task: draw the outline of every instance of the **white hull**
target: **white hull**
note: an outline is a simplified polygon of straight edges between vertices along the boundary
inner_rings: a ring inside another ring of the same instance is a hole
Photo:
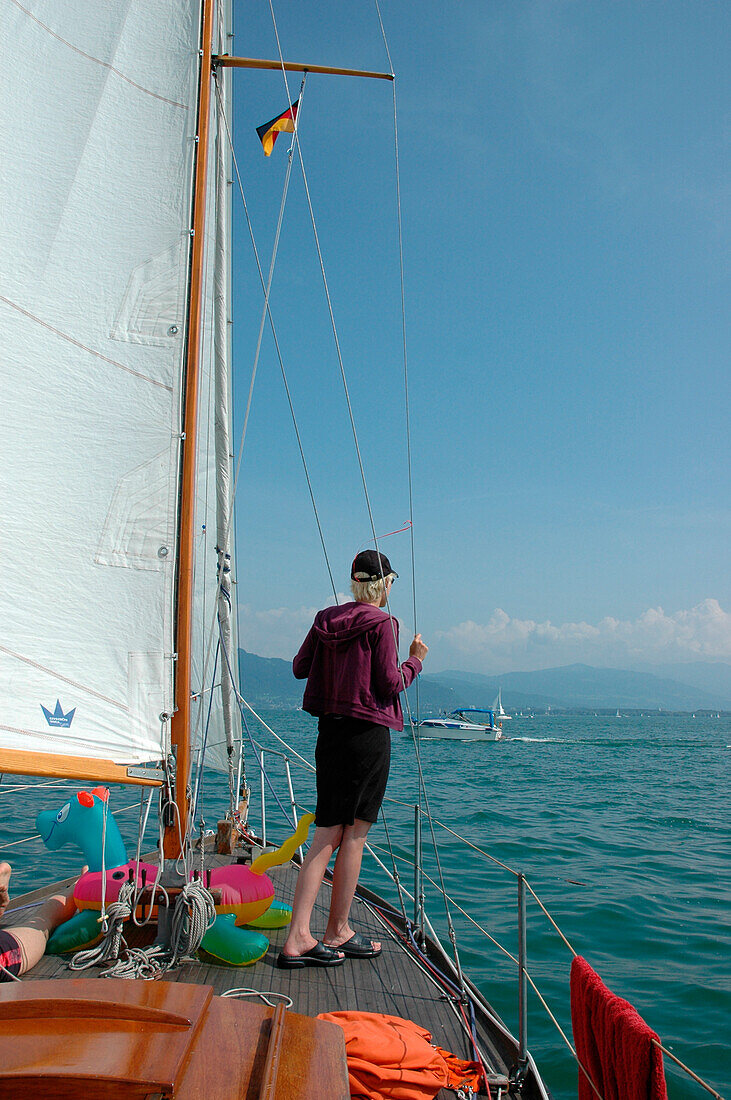
[[[504,736],[499,728],[445,719],[426,719],[419,724],[419,734],[420,738],[467,740],[465,741],[498,741]]]

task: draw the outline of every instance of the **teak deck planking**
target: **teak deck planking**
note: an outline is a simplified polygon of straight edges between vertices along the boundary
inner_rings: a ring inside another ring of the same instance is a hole
[[[351,1010],[383,1013],[410,1019],[430,1032],[434,1043],[464,1059],[473,1060],[474,1054],[454,1006],[450,1004],[442,989],[419,967],[394,934],[363,899],[356,897],[351,916],[352,924],[363,934],[382,943],[382,955],[375,959],[347,960],[343,965],[329,968],[278,969],[276,962],[287,929],[265,931],[271,946],[261,961],[246,967],[218,966],[206,960],[187,962],[163,976],[164,980],[210,985],[216,995],[241,987],[264,993],[281,993],[293,999],[292,1011],[307,1016],[336,1011]],[[40,963],[24,977],[24,981],[89,977],[98,974],[97,969],[81,972],[68,970],[66,957],[44,956]],[[270,870],[278,901],[291,903],[298,868],[291,864]],[[330,888],[326,881],[318,896],[312,923],[314,935],[322,932],[326,923]],[[508,1071],[505,1050],[485,1043],[484,1033],[481,1037],[483,1054],[498,1074]],[[126,936],[130,946],[142,946],[154,941],[155,923],[143,929],[127,927]],[[58,884],[13,900],[19,906],[58,889]],[[11,905],[2,924],[9,927],[22,921],[22,913],[14,914]],[[228,862],[227,858],[210,856],[208,866]],[[454,1095],[443,1090],[438,1096],[446,1098]]]

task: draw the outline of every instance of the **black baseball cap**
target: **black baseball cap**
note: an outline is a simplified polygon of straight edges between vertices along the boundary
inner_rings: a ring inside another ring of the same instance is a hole
[[[392,568],[388,559],[385,555],[374,550],[366,550],[357,554],[351,566],[351,579],[361,582],[374,581],[391,574],[395,577],[399,576]]]

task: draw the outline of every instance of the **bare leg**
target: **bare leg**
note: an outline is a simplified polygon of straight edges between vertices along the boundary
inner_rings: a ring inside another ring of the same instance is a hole
[[[283,948],[283,954],[293,956],[300,955],[312,949],[317,942],[310,930],[311,915],[329,860],[340,844],[343,836],[343,826],[335,826],[326,828],[317,827],[310,847],[306,855],[298,876],[293,903],[293,913],[288,936]]]
[[[31,969],[39,962],[44,953],[50,934],[60,925],[72,917],[76,911],[73,895],[73,884],[65,894],[57,894],[46,900],[23,924],[8,929],[19,943],[23,957],[20,972],[22,974]]]
[[[331,902],[328,924],[323,940],[328,946],[338,947],[351,938],[354,933],[349,924],[349,915],[360,872],[364,845],[371,823],[356,818],[352,826],[344,826],[342,838],[334,867]],[[379,941],[373,941],[374,950],[382,947]]]
[[[18,942],[23,957],[19,973],[24,974],[39,962],[45,951],[46,944],[50,935],[58,926],[71,918],[77,912],[73,896],[75,884],[71,884],[64,892],[49,897],[20,925],[10,926],[8,930]],[[12,868],[6,863],[0,863],[0,917],[9,903],[9,882]],[[84,866],[82,874],[89,870]]]
[[[11,866],[6,862],[0,862],[0,917],[2,917],[9,902],[9,883],[12,871]]]

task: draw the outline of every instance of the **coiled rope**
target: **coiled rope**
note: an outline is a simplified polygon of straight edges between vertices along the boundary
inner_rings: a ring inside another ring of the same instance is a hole
[[[124,922],[132,917],[137,885],[132,881],[123,884],[117,901],[109,904],[107,908],[108,927],[101,944],[94,948],[76,953],[69,964],[70,969],[78,971],[109,964],[100,976],[118,978],[151,980],[176,967],[182,962],[193,958],[208,930],[216,919],[215,905],[212,896],[200,879],[194,879],[184,885],[176,900],[170,927],[170,940],[167,946],[155,944],[148,948],[129,948],[123,936]]]

